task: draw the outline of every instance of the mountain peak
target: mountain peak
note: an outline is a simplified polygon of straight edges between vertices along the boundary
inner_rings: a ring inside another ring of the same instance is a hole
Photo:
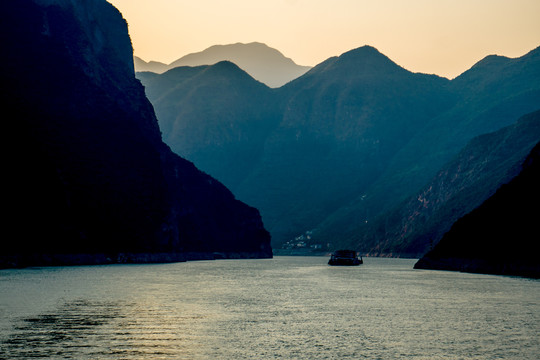
[[[519,76],[519,74],[524,72],[524,69],[529,69],[528,76],[530,81],[534,81],[534,79],[540,79],[540,72],[538,66],[540,59],[540,47],[538,47],[521,56],[513,58],[499,55],[488,55],[481,60],[474,64],[471,68],[460,75],[455,80],[455,86],[461,87],[465,86],[472,87],[494,81],[499,81],[503,78],[508,78],[514,76]]]
[[[504,65],[508,60],[509,62],[510,58],[503,56],[493,54],[485,57],[481,60],[474,64],[471,69],[476,69],[485,67],[489,68]]]
[[[252,82],[257,82],[257,80],[252,77],[245,71],[233,62],[227,60],[223,60],[216,63],[212,65],[202,66],[201,67],[205,68],[204,73],[207,75],[223,77],[224,76],[230,79],[233,79]]]
[[[411,73],[395,63],[375,48],[368,45],[360,47],[346,52],[337,57],[332,57],[318,65],[308,74],[318,74],[327,73],[333,78],[344,78],[348,79],[355,78],[377,77],[390,75],[394,75],[400,73]]]
[[[310,67],[297,65],[292,59],[286,57],[279,51],[263,43],[255,42],[249,43],[239,43],[223,45],[214,45],[200,52],[188,54],[168,65],[169,68],[180,66],[212,65],[222,61],[228,61],[232,62],[259,81],[264,83],[271,87],[278,87],[305,73]]]
[[[211,46],[205,50],[204,51],[212,50],[217,49],[222,49],[226,48],[231,49],[237,49],[241,48],[248,49],[253,49],[255,48],[269,50],[275,52],[280,53],[279,51],[273,48],[272,48],[265,44],[260,42],[252,42],[248,43],[236,42],[238,43],[230,44],[218,44]]]
[[[370,45],[365,45],[354,49],[352,49],[342,54],[343,57],[343,55],[352,54],[356,54],[366,56],[381,56],[386,57],[374,47]]]
[[[352,63],[358,66],[369,67],[373,69],[381,69],[385,70],[402,68],[372,46],[367,45],[354,49],[344,53],[338,57],[338,62],[343,63]]]
[[[503,64],[506,62],[524,60],[533,59],[540,56],[540,46],[523,55],[514,58],[493,54],[487,56],[482,59],[475,64],[472,68],[484,66],[497,66]]]
[[[283,54],[276,49],[270,47],[263,43],[258,42],[244,43],[239,42],[232,44],[219,44],[211,46],[201,52],[191,53],[182,57],[173,63],[185,61],[193,61],[193,59],[198,59],[203,54],[209,59],[205,61],[214,61],[211,59],[232,60],[247,54],[253,55],[254,54],[264,54],[266,57],[271,56],[276,56],[285,58]]]

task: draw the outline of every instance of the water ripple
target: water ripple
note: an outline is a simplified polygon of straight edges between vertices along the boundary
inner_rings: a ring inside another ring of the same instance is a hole
[[[355,270],[329,267],[319,258],[279,258],[274,260],[202,262],[161,265],[85,267],[0,271],[0,314],[9,314],[0,320],[0,359],[327,359],[497,359],[538,359],[540,330],[540,283],[514,278],[442,272],[413,271],[411,262],[399,260],[366,259],[365,264]]]

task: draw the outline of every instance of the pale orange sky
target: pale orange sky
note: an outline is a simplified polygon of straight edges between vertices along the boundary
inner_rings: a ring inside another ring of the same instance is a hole
[[[465,71],[485,56],[495,54],[511,57],[521,56],[540,45],[540,0],[166,0],[107,0],[120,10],[128,23],[135,54],[147,61],[152,60],[169,63],[189,53],[198,52],[217,44],[260,42],[277,49],[300,65],[315,65],[330,57],[364,45],[371,45],[409,71],[428,73],[453,78]]]

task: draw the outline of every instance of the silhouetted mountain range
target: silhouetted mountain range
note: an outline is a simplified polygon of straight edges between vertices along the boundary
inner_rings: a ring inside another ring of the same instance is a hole
[[[4,53],[0,73],[6,124],[5,134],[16,138],[4,152],[4,169],[7,179],[4,201],[5,209],[0,267],[40,265],[175,261],[197,258],[232,257],[271,257],[270,239],[257,210],[240,202],[218,181],[195,168],[192,163],[177,156],[163,143],[154,111],[134,73],[132,49],[125,21],[117,10],[104,0],[85,2],[73,0],[11,0],[2,4],[0,34]]]
[[[434,178],[473,138],[515,124],[520,117],[540,108],[540,48],[514,60],[490,55],[454,80],[406,71],[374,48],[366,46],[326,60],[297,79],[278,89],[260,88],[239,69],[229,66],[228,74],[218,67],[215,81],[209,76],[204,77],[204,91],[200,90],[197,83],[176,82],[170,72],[159,75],[138,73],[157,112],[164,137],[173,149],[225,183],[237,197],[259,208],[276,247],[307,231],[312,231],[311,244],[328,244],[332,247],[350,246],[362,251],[381,254],[387,251],[396,256],[429,247],[438,239],[423,237],[423,243],[402,243],[396,247],[392,239],[381,238],[380,227],[381,216],[405,203]],[[531,142],[540,137],[532,125],[528,145],[507,147],[507,152],[496,155],[509,160],[496,170],[498,179],[506,179],[519,157],[513,157],[516,150],[523,156]],[[257,145],[241,146],[229,154],[217,145],[235,138],[255,138]],[[472,209],[498,187],[495,181],[487,193],[468,200]],[[203,68],[176,68],[174,76],[185,77]],[[228,167],[208,164],[214,156]],[[249,124],[262,131],[253,136]],[[235,96],[234,101],[228,100],[227,87]],[[395,223],[408,224],[405,220],[392,218]],[[209,67],[204,69],[206,75],[210,74]]]
[[[157,73],[161,73],[179,66],[189,66],[212,65],[222,61],[229,61],[234,63],[251,75],[255,79],[264,83],[270,87],[279,87],[307,72],[312,67],[298,65],[292,60],[286,57],[279,51],[261,43],[254,42],[246,44],[242,43],[223,45],[215,45],[200,52],[188,54],[169,64],[162,63],[153,61],[147,62],[135,56],[135,68],[137,72],[148,71]]]

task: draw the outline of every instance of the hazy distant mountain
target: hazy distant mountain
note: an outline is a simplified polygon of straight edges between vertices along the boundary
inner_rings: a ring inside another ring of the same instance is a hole
[[[498,189],[496,193],[471,212],[458,220],[433,249],[415,264],[415,268],[426,269],[436,269],[524,276],[536,278],[540,278],[540,262],[537,251],[540,237],[540,228],[538,224],[538,206],[540,199],[540,143],[538,143],[523,163],[523,167],[519,175],[507,184]]]
[[[259,208],[266,226],[271,232],[276,246],[307,231],[313,231],[310,242],[335,246],[351,246],[366,252],[378,244],[369,223],[417,193],[474,137],[512,124],[521,116],[540,108],[540,50],[536,49],[521,58],[513,59],[488,57],[454,80],[410,72],[399,66],[372,47],[366,46],[326,60],[299,78],[278,89],[255,91],[253,97],[245,79],[242,86],[232,86],[237,80],[237,72],[204,77],[204,92],[199,89],[196,82],[182,82],[182,92],[173,92],[177,79],[164,73],[159,86],[140,76],[162,122],[173,124],[182,130],[182,140],[171,146],[176,151],[185,151],[188,138],[192,152],[206,151],[209,158],[216,147],[200,136],[213,133],[212,142],[228,141],[234,134],[246,136],[247,125],[237,132],[232,124],[221,140],[216,124],[220,119],[225,124],[263,122],[269,132],[255,136],[261,143],[247,168],[238,153],[249,154],[254,147],[240,147],[227,155],[225,151],[213,153],[223,161],[228,157],[227,167],[200,166],[210,174],[220,173],[218,179],[235,177],[233,191],[238,198]],[[236,100],[223,100],[231,97],[222,85],[227,82],[224,77],[229,79]],[[170,137],[171,127],[161,129],[171,145],[179,135]],[[182,112],[182,107],[190,110],[189,117]],[[231,113],[236,120],[224,121]],[[183,104],[175,109],[173,103]]]
[[[277,50],[269,47],[261,43],[254,42],[246,44],[240,43],[225,45],[215,45],[201,52],[193,53],[184,56],[168,65],[156,62],[147,63],[139,59],[135,59],[135,67],[136,71],[149,71],[160,73],[178,66],[189,66],[212,65],[222,61],[229,61],[234,63],[248,73],[255,79],[266,84],[270,87],[279,87],[307,72],[311,67],[298,65]]]
[[[85,1],[71,0],[9,0],[0,15],[0,36],[5,53],[0,70],[6,122],[5,134],[20,137],[4,154],[3,166],[7,182],[3,202],[5,209],[0,258],[0,267],[110,263],[178,261],[193,258],[213,258],[216,251],[223,257],[271,257],[270,236],[264,228],[258,211],[237,200],[220,182],[195,168],[193,164],[173,153],[162,140],[154,111],[133,71],[133,54],[126,23],[117,9],[104,0]]]
[[[151,61],[147,62],[140,58],[136,56],[134,56],[134,62],[135,70],[138,72],[152,72],[161,74],[169,69],[168,65],[160,62],[155,61]]]

